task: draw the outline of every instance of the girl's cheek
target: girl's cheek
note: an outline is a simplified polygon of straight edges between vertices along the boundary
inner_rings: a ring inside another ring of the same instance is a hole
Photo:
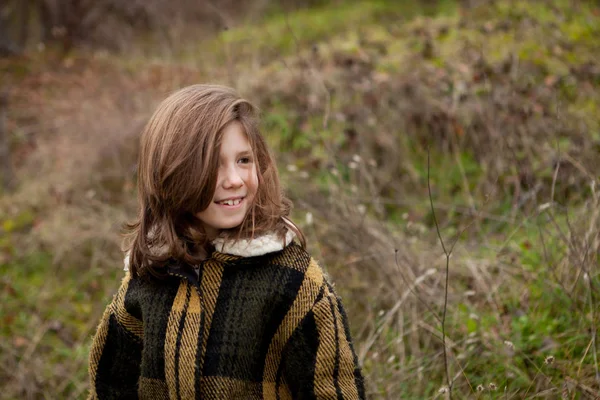
[[[258,189],[259,183],[258,175],[255,166],[252,171],[252,179],[255,189]]]

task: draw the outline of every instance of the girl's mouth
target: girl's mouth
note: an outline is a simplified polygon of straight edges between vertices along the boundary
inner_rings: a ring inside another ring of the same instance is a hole
[[[226,207],[227,208],[236,208],[242,203],[245,198],[246,197],[240,197],[238,198],[233,198],[219,201],[215,202],[217,205]]]

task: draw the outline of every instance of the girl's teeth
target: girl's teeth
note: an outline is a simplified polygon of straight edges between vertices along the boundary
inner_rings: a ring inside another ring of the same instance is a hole
[[[238,205],[241,201],[241,199],[236,199],[234,200],[228,200],[221,202],[222,204],[231,206],[236,205]]]

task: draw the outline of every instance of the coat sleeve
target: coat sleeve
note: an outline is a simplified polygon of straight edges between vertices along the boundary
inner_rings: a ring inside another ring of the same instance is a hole
[[[130,305],[126,305],[126,301],[131,303],[131,294],[129,293],[131,278],[128,272],[119,289],[105,310],[90,347],[89,366],[90,389],[88,400],[95,399],[128,399],[137,398],[137,387],[140,371],[143,338],[142,321],[129,313]]]
[[[286,347],[282,360],[284,377],[295,399],[365,399],[364,381],[355,351],[352,344],[347,317],[339,297],[337,297],[331,285],[325,282],[313,306],[292,335]]]

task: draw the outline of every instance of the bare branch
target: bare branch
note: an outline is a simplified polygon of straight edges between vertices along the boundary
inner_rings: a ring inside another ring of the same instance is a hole
[[[432,197],[430,181],[430,150],[428,147],[427,170],[427,179],[428,191],[432,214],[439,240],[443,249],[446,259],[446,276],[444,292],[444,303],[441,326],[442,334],[442,340],[444,361],[447,385],[448,387],[448,395],[451,400],[452,398],[452,384],[450,377],[446,344],[446,337],[445,326],[447,310],[449,279],[449,262],[451,253],[447,252],[444,243],[436,216]]]

